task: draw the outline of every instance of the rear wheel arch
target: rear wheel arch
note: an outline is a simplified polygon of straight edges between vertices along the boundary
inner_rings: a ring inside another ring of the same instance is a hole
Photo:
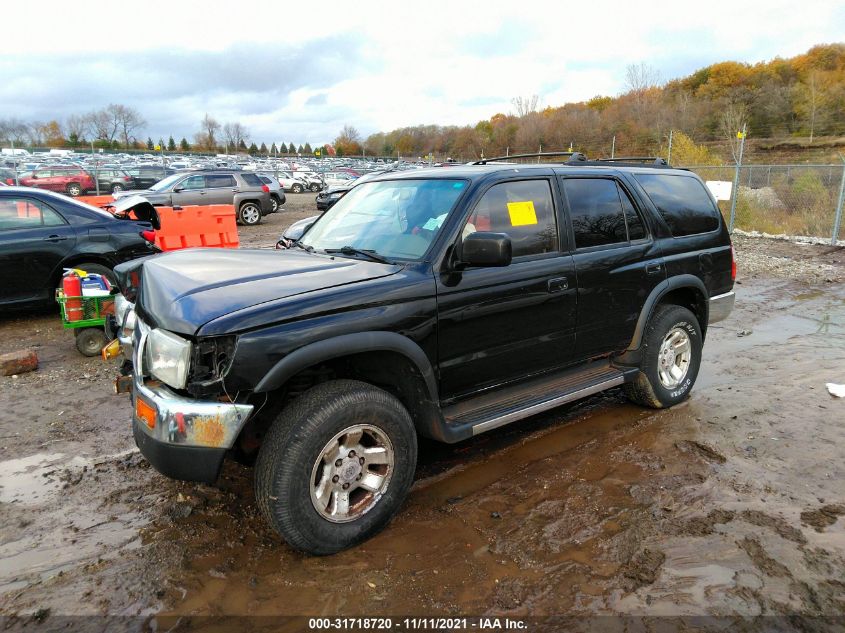
[[[658,306],[668,304],[679,305],[688,309],[695,315],[700,325],[703,339],[706,333],[709,307],[707,290],[701,279],[693,275],[686,274],[671,277],[653,289],[645,301],[636,325],[635,331],[627,350],[631,352],[639,349],[642,343],[642,339],[647,326]]]

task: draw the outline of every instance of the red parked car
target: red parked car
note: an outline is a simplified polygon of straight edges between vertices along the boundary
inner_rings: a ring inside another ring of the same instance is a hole
[[[80,167],[72,166],[54,166],[52,167],[41,167],[28,174],[19,177],[19,184],[23,186],[34,187],[67,194],[74,197],[79,196],[96,189],[96,184],[92,175]]]

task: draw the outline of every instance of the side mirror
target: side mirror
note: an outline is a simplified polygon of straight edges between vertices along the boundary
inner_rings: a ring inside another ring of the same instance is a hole
[[[30,176],[30,179],[34,180],[38,179],[38,176],[34,174]]]
[[[184,189],[183,187],[178,187],[173,189],[173,193],[179,193],[185,190]]]
[[[465,237],[461,246],[460,264],[465,266],[482,267],[504,267],[510,265],[512,258],[512,244],[509,236],[505,233],[483,232],[475,232]]]

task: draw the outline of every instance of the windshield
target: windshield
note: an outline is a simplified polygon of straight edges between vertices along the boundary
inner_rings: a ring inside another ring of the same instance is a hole
[[[433,241],[466,185],[464,180],[434,179],[400,180],[363,183],[355,187],[330,209],[307,231],[302,240],[305,244],[318,250],[338,249],[348,246],[361,250],[370,250],[388,258],[419,260]]]
[[[167,177],[151,186],[149,189],[153,191],[160,191],[165,189],[180,179],[184,174],[175,174]]]

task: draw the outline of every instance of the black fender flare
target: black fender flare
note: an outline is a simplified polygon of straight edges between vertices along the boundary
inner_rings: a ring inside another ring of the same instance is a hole
[[[409,338],[398,333],[386,331],[373,331],[342,335],[326,339],[306,345],[292,352],[277,362],[267,373],[255,387],[254,392],[259,393],[268,392],[279,388],[292,376],[309,367],[321,362],[353,354],[377,351],[390,351],[398,353],[410,360],[417,368],[426,385],[431,402],[438,403],[438,392],[436,376],[428,358],[421,348]]]
[[[706,331],[708,319],[709,302],[707,301],[709,294],[706,287],[700,278],[691,274],[683,274],[668,278],[653,289],[645,301],[639,316],[631,342],[626,351],[631,352],[638,350],[641,344],[643,334],[655,307],[663,296],[674,290],[682,288],[691,288],[699,291],[705,299],[704,304],[704,317],[699,325],[702,329],[702,334]]]

